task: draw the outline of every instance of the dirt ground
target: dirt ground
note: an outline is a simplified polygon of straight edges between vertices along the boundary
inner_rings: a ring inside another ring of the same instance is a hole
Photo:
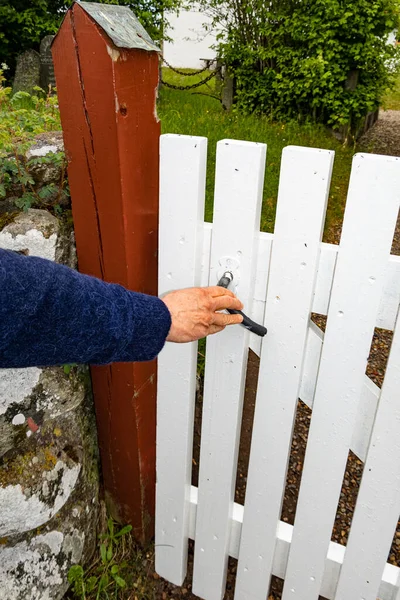
[[[299,401],[293,438],[281,519],[293,525],[311,416],[311,411],[303,402]],[[235,501],[243,504],[245,496],[250,445],[258,375],[259,359],[254,353],[250,352],[247,375],[236,486]],[[334,527],[331,540],[346,545],[364,465],[351,451],[349,455]],[[360,141],[359,146],[361,150],[381,154],[400,156],[400,111],[383,111],[377,123]],[[392,339],[392,332],[376,329],[371,349],[367,371],[368,376],[381,388]],[[164,600],[171,598],[184,598],[188,600],[198,598],[191,591],[191,579],[193,559],[193,544],[190,548],[188,576],[183,586],[178,588],[159,578],[156,579],[156,598]],[[202,405],[200,392],[196,405],[195,431],[193,453],[193,484],[197,485],[201,427],[201,411]],[[230,559],[225,600],[233,600],[237,560]],[[400,527],[398,527],[388,559],[391,563],[400,565]],[[268,600],[280,600],[283,582],[277,578],[273,578]],[[399,219],[393,243],[392,253],[400,256],[400,219]],[[313,320],[324,330],[326,320],[325,317],[314,315]],[[334,236],[337,244],[340,240],[340,227]]]

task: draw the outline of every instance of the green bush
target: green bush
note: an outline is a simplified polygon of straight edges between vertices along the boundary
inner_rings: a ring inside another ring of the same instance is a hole
[[[10,153],[24,153],[35,135],[48,131],[61,131],[60,118],[56,96],[46,95],[42,89],[37,87],[33,95],[20,91],[13,95],[11,88],[6,86],[4,71],[8,68],[3,64],[0,69],[0,159]]]
[[[354,132],[368,113],[377,109],[386,90],[393,80],[397,70],[398,49],[387,43],[388,34],[397,27],[399,18],[399,0],[273,0],[267,3],[261,0],[202,0],[203,7],[213,14],[214,24],[222,27],[223,33],[218,51],[236,79],[236,105],[243,110],[270,114],[275,118],[310,118],[337,128],[344,125]]]
[[[40,88],[36,88],[34,96],[24,92],[18,92],[11,97],[11,88],[5,86],[5,77],[0,69],[0,201],[8,197],[15,198],[14,203],[16,207],[25,210],[33,206],[38,207],[47,206],[56,212],[61,210],[60,205],[61,200],[69,194],[66,176],[66,160],[63,152],[51,153],[45,156],[27,158],[27,150],[35,140],[35,136],[42,133],[61,130],[61,125],[56,96],[44,93]],[[59,181],[41,185],[36,182],[32,173],[41,166],[49,165],[57,169],[60,174]]]

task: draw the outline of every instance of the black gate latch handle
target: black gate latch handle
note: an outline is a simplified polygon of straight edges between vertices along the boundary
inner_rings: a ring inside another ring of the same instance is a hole
[[[263,338],[267,333],[267,329],[263,326],[256,323],[243,313],[242,311],[233,309],[226,309],[231,314],[239,314],[243,316],[243,322],[240,324],[253,333]],[[217,285],[218,286],[228,289],[229,285],[233,279],[233,274],[227,270],[218,282]]]

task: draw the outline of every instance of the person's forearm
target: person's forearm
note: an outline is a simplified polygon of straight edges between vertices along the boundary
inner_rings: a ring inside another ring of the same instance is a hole
[[[163,347],[171,325],[171,317],[166,305],[158,298],[128,291],[121,286],[105,283],[97,279],[83,275],[61,265],[39,258],[22,256],[8,251],[0,250],[0,368],[54,365],[72,363],[104,364],[118,361],[127,362],[153,359]]]

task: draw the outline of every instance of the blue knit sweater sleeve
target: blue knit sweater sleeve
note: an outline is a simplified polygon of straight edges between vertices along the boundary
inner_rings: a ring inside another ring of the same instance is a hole
[[[24,256],[13,252],[0,249],[0,368],[56,365],[72,363],[105,364],[115,362],[147,361],[153,359],[163,347],[171,325],[171,318],[167,307],[159,298],[129,291],[118,285],[106,283],[93,277],[84,275],[66,267],[41,258]]]

